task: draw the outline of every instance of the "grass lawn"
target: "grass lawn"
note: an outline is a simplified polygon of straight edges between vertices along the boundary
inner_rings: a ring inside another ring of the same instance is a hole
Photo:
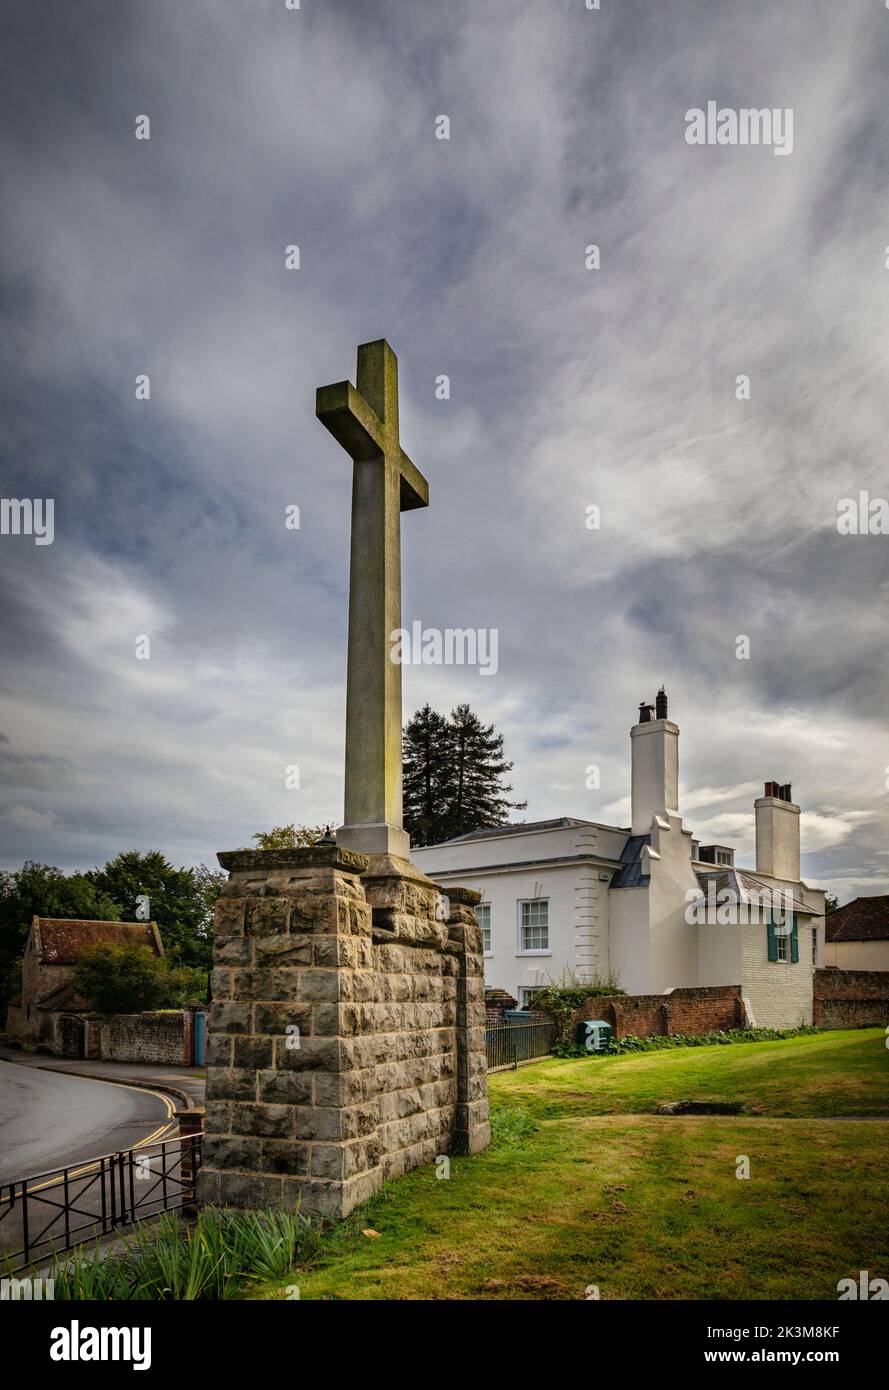
[[[650,1111],[662,1102],[677,1099],[708,1100],[743,1100],[751,1109],[769,1116],[806,1116],[889,1115],[889,1056],[881,1030],[831,1031],[772,1042],[669,1049],[655,1052],[558,1062],[549,1060],[491,1077],[491,1098],[499,1103],[522,1105],[537,1119]]]
[[[597,1285],[602,1299],[835,1299],[837,1281],[862,1269],[889,1276],[886,1162],[889,1120],[853,1117],[889,1115],[889,1056],[881,1029],[803,1036],[790,1040],[573,1061],[549,1060],[490,1078],[497,1143],[480,1156],[451,1160],[450,1180],[440,1181],[428,1167],[389,1184],[378,1197],[325,1237],[321,1256],[293,1276],[303,1299],[583,1299],[588,1285]],[[679,1099],[744,1100],[757,1113],[741,1117],[659,1117],[649,1113],[658,1103]],[[259,1287],[251,1296],[275,1300],[286,1296],[281,1281]],[[750,1179],[735,1176],[741,1155],[749,1157]]]

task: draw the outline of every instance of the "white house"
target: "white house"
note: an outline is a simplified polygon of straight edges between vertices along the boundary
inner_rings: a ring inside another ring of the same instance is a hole
[[[813,967],[823,961],[824,893],[800,881],[799,808],[790,801],[790,785],[766,782],[764,795],[755,801],[756,866],[754,871],[735,866],[733,849],[717,845],[700,845],[680,815],[678,791],[678,726],[667,718],[667,697],[661,690],[655,706],[643,704],[631,734],[631,826],[616,827],[571,817],[476,831],[438,845],[412,850],[412,859],[447,892],[449,883],[474,888],[483,893],[478,917],[486,937],[485,985],[504,989],[526,1005],[536,989],[569,973],[587,978],[616,976],[629,994],[660,994],[678,987],[740,985],[749,1020],[760,1026],[789,1027],[813,1021]]]

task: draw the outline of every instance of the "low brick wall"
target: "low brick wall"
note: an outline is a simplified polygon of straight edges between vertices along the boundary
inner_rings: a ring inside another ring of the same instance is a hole
[[[849,971],[836,968],[827,968],[814,971],[814,1021],[816,1025],[831,1029],[857,1028],[889,1025],[889,972],[877,971]]]
[[[505,1022],[504,1014],[508,1010],[515,1010],[517,1006],[517,1001],[503,989],[489,987],[484,990],[485,1018],[486,1028],[500,1025]]]
[[[740,985],[735,986],[701,987],[675,989],[670,994],[642,995],[591,996],[575,1016],[575,1024],[584,1019],[601,1019],[611,1024],[616,1039],[631,1035],[641,1037],[704,1033],[741,1027],[744,1022],[744,1008]]]
[[[90,1059],[172,1065],[190,1065],[193,1059],[193,1016],[190,1010],[175,1010],[88,1018],[86,1022],[86,1057]]]

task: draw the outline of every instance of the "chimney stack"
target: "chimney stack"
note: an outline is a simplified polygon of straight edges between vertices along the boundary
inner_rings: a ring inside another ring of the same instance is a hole
[[[765,782],[764,795],[755,801],[756,847],[756,871],[765,875],[794,882],[800,882],[800,808],[791,801],[791,783]]]
[[[639,706],[639,721],[631,730],[631,790],[632,810],[631,833],[635,835],[648,834],[655,815],[678,814],[678,746],[679,728],[667,718],[667,696],[662,687],[658,693],[655,706],[644,702]]]

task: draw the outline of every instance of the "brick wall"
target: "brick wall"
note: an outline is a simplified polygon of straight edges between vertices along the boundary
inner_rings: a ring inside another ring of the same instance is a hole
[[[517,1001],[503,989],[489,987],[484,990],[485,1022],[487,1027],[499,1026],[506,1021],[504,1015],[507,1010],[515,1010],[517,1006]]]
[[[677,988],[668,994],[644,995],[592,996],[575,1016],[575,1024],[584,1019],[601,1019],[611,1024],[616,1039],[631,1035],[641,1037],[695,1034],[741,1027],[744,1021],[744,1010],[740,986]]]
[[[889,1025],[889,971],[851,971],[834,968],[816,970],[814,978],[814,1018],[817,1025],[833,1029]]]
[[[275,1203],[333,1217],[343,1216],[378,1190],[384,1180],[452,1151],[476,1151],[488,1142],[482,941],[473,910],[478,894],[449,887],[450,913],[447,923],[437,917],[437,886],[412,865],[391,856],[366,856],[333,846],[277,851],[242,851],[218,856],[232,874],[216,905],[205,1141],[199,1188],[202,1200],[241,1206]]]

